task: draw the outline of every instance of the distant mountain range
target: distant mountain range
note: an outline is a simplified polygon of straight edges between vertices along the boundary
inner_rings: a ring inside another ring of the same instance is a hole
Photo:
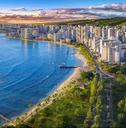
[[[10,18],[11,20],[16,18],[17,21],[18,19],[21,23],[22,22],[21,20],[27,20],[25,19],[32,20],[36,20],[36,22],[56,21],[76,20],[87,19],[96,19],[105,18],[122,17],[126,17],[126,4],[121,4],[122,3],[118,4],[104,5],[93,6],[82,8],[63,8],[49,9],[38,9],[30,10],[23,7],[23,8],[8,9],[0,10],[0,17],[3,17],[1,18],[0,19],[0,23],[1,21],[5,22],[3,21],[4,17],[5,19]]]

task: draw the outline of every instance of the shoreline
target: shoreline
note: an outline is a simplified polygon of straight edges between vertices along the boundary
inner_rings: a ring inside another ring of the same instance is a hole
[[[68,47],[77,49],[75,46],[68,43],[62,42],[61,44],[59,41],[55,42],[48,40],[44,40],[30,39],[25,39],[19,38],[15,37],[17,38],[13,37],[10,37],[6,35],[4,35],[8,37],[6,38],[13,39],[18,39],[22,41],[31,42],[35,42],[33,41],[41,43],[46,42],[47,43],[51,43],[55,44],[68,46]]]
[[[64,93],[69,89],[71,88],[70,83],[72,83],[72,82],[77,80],[80,76],[81,70],[82,70],[85,68],[83,67],[87,65],[87,62],[83,55],[79,52],[77,48],[71,45],[62,43],[62,45],[67,45],[68,47],[72,47],[76,49],[76,52],[75,57],[81,61],[82,63],[82,67],[76,68],[68,78],[60,84],[57,85],[56,89],[53,90],[55,91],[53,91],[46,97],[41,100],[40,101],[39,103],[35,105],[30,109],[26,112],[25,112],[18,116],[14,118],[12,118],[10,122],[3,124],[3,126],[15,126],[19,124],[19,123],[23,123],[24,121],[24,123],[31,119],[31,117],[37,114],[37,113],[51,104],[56,100],[66,94]]]

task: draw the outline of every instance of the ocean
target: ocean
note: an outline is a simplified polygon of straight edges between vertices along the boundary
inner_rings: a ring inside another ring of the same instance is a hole
[[[74,69],[61,69],[60,70],[59,65],[63,64],[71,66],[77,66],[81,65],[81,61],[77,59],[75,55],[76,54],[76,50],[65,45],[56,44],[52,42],[48,42],[26,41],[22,41],[18,39],[10,39],[5,36],[6,35],[0,34],[0,115],[3,115],[8,118],[11,119],[18,116],[29,109],[51,93],[65,80],[73,73]],[[4,123],[5,122],[1,117],[0,120],[0,124]]]

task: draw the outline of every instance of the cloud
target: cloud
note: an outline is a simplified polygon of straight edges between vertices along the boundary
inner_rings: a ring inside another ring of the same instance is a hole
[[[126,4],[123,4],[119,3],[121,4],[116,4],[106,5],[106,4],[95,6],[91,6],[87,8],[70,8],[64,9],[66,8],[61,9],[57,9],[47,10],[39,9],[29,10],[23,7],[19,8],[12,9],[8,10],[0,10],[0,16],[11,16],[15,15],[22,16],[33,16],[46,17],[50,16],[57,17],[75,17],[75,16],[79,18],[80,17],[85,18],[86,14],[88,18],[93,17],[93,16],[99,18],[103,18],[108,17],[106,18],[113,17],[126,17]]]
[[[126,4],[122,3],[118,4],[114,4],[108,5],[105,4],[96,6],[90,6],[89,9],[96,9],[109,10],[122,11],[126,11]]]

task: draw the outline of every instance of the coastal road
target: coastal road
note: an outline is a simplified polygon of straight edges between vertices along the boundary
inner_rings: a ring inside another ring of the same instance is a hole
[[[104,72],[104,70],[103,72],[101,68],[96,61],[95,57],[93,55],[87,47],[86,47],[92,57],[96,67],[96,73],[97,73],[99,74],[101,79],[105,79],[109,81],[106,83],[105,90],[105,98],[106,96],[105,101],[105,105],[104,116],[103,114],[104,119],[102,119],[102,126],[107,128],[111,128],[112,127],[113,117],[113,110],[112,101],[113,103],[112,98],[112,79],[114,79],[114,76],[113,76],[109,74]]]

